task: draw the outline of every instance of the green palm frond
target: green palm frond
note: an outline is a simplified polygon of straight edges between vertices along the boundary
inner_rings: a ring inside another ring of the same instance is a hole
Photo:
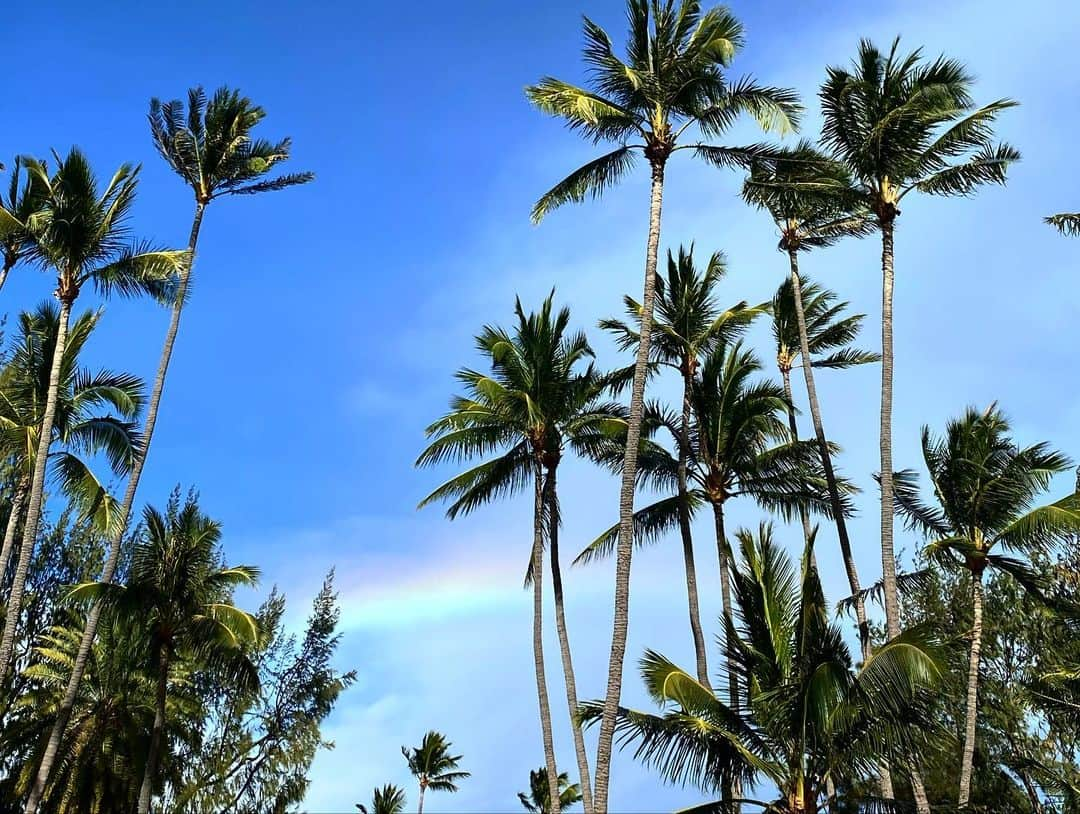
[[[1080,234],[1080,213],[1063,213],[1046,217],[1044,220],[1047,224],[1055,228],[1064,235],[1069,236],[1074,236]]]

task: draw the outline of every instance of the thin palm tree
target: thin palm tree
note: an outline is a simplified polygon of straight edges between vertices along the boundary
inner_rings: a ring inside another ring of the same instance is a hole
[[[417,780],[419,791],[417,814],[422,814],[426,789],[454,793],[458,791],[458,782],[471,776],[469,772],[458,769],[462,755],[451,755],[452,745],[443,734],[433,730],[425,734],[419,747],[408,748],[402,745],[401,750],[408,764],[410,771]]]
[[[117,505],[93,472],[86,459],[100,453],[104,455],[114,475],[122,477],[130,471],[141,439],[135,421],[144,402],[144,384],[137,376],[105,370],[92,373],[79,365],[79,356],[100,318],[100,312],[86,312],[72,323],[61,364],[53,425],[53,444],[61,448],[50,453],[53,472],[68,500],[103,533],[108,534],[115,526]],[[0,372],[0,446],[17,472],[13,498],[0,549],[0,575],[6,574],[15,546],[16,531],[25,518],[23,510],[33,471],[43,408],[47,401],[53,355],[59,332],[59,311],[53,303],[44,303],[33,312],[20,314],[19,329],[8,362]],[[24,546],[19,549],[0,642],[0,663],[7,667],[12,660],[24,586],[29,572],[32,547]]]
[[[64,159],[54,154],[57,169],[51,177],[42,163],[26,158],[25,166],[43,192],[42,208],[28,221],[26,257],[57,274],[58,323],[41,423],[29,489],[21,545],[24,552],[33,548],[43,507],[46,467],[50,452],[72,307],[84,285],[93,284],[101,294],[150,295],[165,303],[175,296],[176,275],[187,265],[187,252],[153,249],[144,243],[128,244],[128,221],[137,190],[138,168],[126,164],[121,166],[102,190],[85,155],[74,147]],[[8,606],[19,607],[24,585],[17,581],[12,587]],[[0,675],[5,676],[10,666],[8,652],[0,652]]]
[[[518,792],[518,798],[525,810],[531,814],[547,814],[551,811],[548,780],[545,767],[530,771],[528,793]],[[558,786],[560,790],[559,803],[558,807],[560,811],[566,811],[582,800],[580,787],[576,784],[571,784],[567,773],[561,773],[558,779]]]
[[[680,246],[677,259],[669,250],[666,277],[658,276],[656,283],[656,303],[650,354],[652,362],[678,371],[683,384],[682,411],[676,443],[678,452],[677,469],[677,487],[680,504],[678,517],[687,586],[690,625],[695,648],[698,679],[705,685],[709,684],[706,650],[701,625],[689,506],[688,463],[691,456],[692,388],[701,360],[719,340],[737,338],[755,317],[764,312],[764,306],[749,307],[745,301],[722,311],[714,299],[714,289],[727,272],[726,259],[722,252],[713,253],[702,273],[694,264],[693,245],[688,249]],[[630,322],[613,319],[602,320],[599,326],[616,334],[619,350],[629,350],[639,343],[642,306],[629,295],[623,298]]]
[[[943,439],[933,437],[926,426],[922,432],[922,451],[936,505],[924,503],[919,496],[913,471],[897,472],[896,505],[908,522],[931,538],[927,551],[949,567],[966,570],[971,578],[973,620],[967,685],[965,731],[957,802],[962,810],[969,804],[978,711],[978,692],[983,623],[983,577],[988,568],[1014,577],[1023,586],[1041,597],[1040,580],[1024,560],[996,552],[1000,550],[1024,557],[1073,541],[1080,530],[1080,492],[1071,494],[1051,504],[1036,506],[1037,498],[1046,492],[1054,475],[1068,471],[1071,461],[1044,442],[1020,449],[1010,435],[1010,424],[994,404],[983,412],[970,408],[959,418],[948,422]]]
[[[812,541],[805,551],[800,572],[772,537],[771,527],[764,523],[756,535],[744,530],[737,532],[743,563],[734,576],[737,617],[726,621],[726,646],[741,677],[742,713],[660,654],[648,650],[640,664],[647,691],[657,703],[674,707],[659,715],[621,708],[618,727],[623,743],[635,746],[635,757],[658,771],[670,782],[694,784],[707,793],[723,792],[738,777],[748,785],[762,776],[779,790],[779,799],[747,801],[779,814],[815,814],[833,805],[828,786],[868,776],[884,756],[913,753],[924,747],[932,730],[930,701],[943,672],[936,646],[918,631],[909,631],[883,645],[856,671],[841,628],[832,621],[812,555]],[[586,719],[599,717],[596,702],[587,708]],[[713,803],[700,810],[725,811],[729,808]]]
[[[25,161],[23,157],[17,156],[11,169],[6,198],[0,188],[0,252],[2,252],[2,265],[0,265],[0,290],[3,287],[11,271],[24,256],[28,238],[26,227],[33,215],[40,211],[43,201],[42,187],[36,180],[36,176],[30,172],[24,175]]]
[[[163,389],[183,309],[187,301],[191,269],[206,208],[215,199],[235,195],[252,195],[306,183],[314,178],[312,172],[269,176],[275,167],[290,157],[291,141],[287,138],[275,143],[255,137],[252,132],[265,116],[265,110],[233,90],[223,87],[208,101],[201,87],[189,90],[187,109],[178,101],[163,103],[156,99],[151,100],[149,118],[153,140],[160,154],[194,193],[195,207],[188,245],[188,262],[180,270],[177,290],[146,412],[143,431],[143,449],[128,480],[120,511],[121,521],[111,543],[102,576],[103,581],[112,581],[117,567],[121,541],[125,535],[155,427]],[[35,781],[24,808],[24,814],[34,814],[57,755],[66,723],[95,634],[100,609],[90,608],[84,639]]]
[[[834,329],[828,324],[838,311],[831,311],[831,300],[816,302],[810,291],[804,291],[799,269],[799,253],[832,245],[844,237],[868,235],[873,228],[863,202],[852,187],[850,174],[845,166],[822,155],[805,140],[792,149],[780,152],[771,160],[755,162],[743,188],[743,197],[750,203],[769,212],[780,233],[779,249],[789,257],[789,276],[774,298],[774,332],[778,345],[778,362],[790,400],[790,371],[800,357],[816,440],[818,444],[849,586],[854,597],[863,659],[870,653],[870,634],[857,570],[821,415],[813,368],[827,366],[842,367],[876,361],[881,357],[845,347],[855,338],[862,316],[838,323]],[[814,352],[834,350],[827,358],[814,360]],[[791,412],[790,425],[796,433],[795,414]],[[805,512],[802,518],[805,530],[810,526]],[[810,345],[813,338],[820,346],[816,349]],[[811,324],[814,319],[824,319],[824,323]],[[775,306],[784,310],[777,315]]]
[[[1080,235],[1080,213],[1062,213],[1046,217],[1044,221],[1055,228],[1064,235],[1069,236],[1073,236]]]
[[[403,814],[406,806],[406,794],[404,790],[394,784],[387,784],[380,788],[374,788],[371,808],[361,804],[356,804],[356,808],[363,814]]]
[[[993,125],[999,114],[1017,103],[1005,98],[977,108],[971,96],[973,80],[961,63],[942,57],[924,63],[920,49],[903,56],[896,38],[886,54],[867,40],[860,42],[858,55],[850,69],[831,66],[820,93],[824,118],[823,143],[849,170],[855,193],[882,237],[882,374],[880,428],[881,547],[887,634],[896,637],[900,628],[893,533],[892,456],[894,229],[903,199],[912,192],[946,196],[969,195],[986,183],[1005,184],[1007,168],[1021,157],[1009,144],[993,144]]]
[[[477,339],[477,346],[492,367],[490,375],[463,368],[458,375],[469,395],[452,399],[451,412],[428,427],[427,434],[434,439],[417,460],[420,467],[500,453],[443,484],[422,501],[421,506],[436,500],[450,500],[448,516],[452,518],[499,498],[513,494],[532,481],[534,488],[533,546],[528,573],[533,589],[533,645],[543,740],[550,779],[557,779],[546,686],[542,639],[542,581],[545,532],[550,548],[557,626],[576,753],[586,810],[590,812],[589,772],[583,737],[576,719],[578,700],[565,615],[558,541],[557,469],[567,447],[587,455],[626,429],[621,407],[603,400],[605,392],[627,378],[627,370],[602,376],[589,361],[594,354],[583,333],[569,334],[570,310],[553,311],[553,294],[546,298],[538,313],[525,314],[519,300],[516,304],[517,325],[513,334],[489,325]]]
[[[174,494],[165,513],[148,506],[143,513],[144,533],[134,546],[130,568],[124,584],[101,581],[78,585],[69,593],[72,600],[101,602],[105,608],[143,631],[155,673],[154,716],[138,800],[137,814],[148,814],[166,731],[170,672],[177,661],[189,660],[213,670],[231,685],[255,692],[259,683],[258,672],[244,649],[258,642],[259,628],[255,618],[232,603],[232,592],[238,586],[255,586],[259,569],[245,565],[227,566],[221,565],[220,525],[203,514],[193,494],[182,505]]]
[[[583,57],[593,75],[589,88],[582,88],[548,76],[526,90],[527,97],[542,111],[559,118],[594,143],[617,143],[617,148],[575,170],[541,197],[531,213],[535,223],[560,205],[598,196],[628,173],[641,153],[650,165],[651,187],[641,323],[620,492],[620,542],[616,565],[615,607],[604,720],[600,729],[596,767],[596,811],[606,814],[612,737],[621,684],[627,626],[630,563],[633,544],[633,507],[637,457],[652,325],[665,172],[669,158],[678,150],[693,150],[696,156],[720,168],[746,164],[761,148],[713,146],[702,141],[723,135],[744,114],[750,113],[764,128],[786,131],[796,127],[800,108],[793,91],[760,86],[748,78],[731,81],[724,75],[743,43],[742,25],[721,6],[704,12],[696,0],[627,0],[629,31],[625,61],[617,56],[608,33],[588,18],[584,20],[585,47]],[[683,137],[695,130],[701,135],[682,144]]]

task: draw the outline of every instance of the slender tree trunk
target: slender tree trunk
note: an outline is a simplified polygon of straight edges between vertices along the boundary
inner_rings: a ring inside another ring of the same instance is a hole
[[[157,767],[165,725],[169,660],[168,647],[162,646],[158,660],[158,671],[155,701],[155,714],[149,748],[146,759],[138,803],[138,814],[148,814],[152,795],[154,777]]]
[[[799,441],[799,436],[790,377],[790,369],[786,367],[781,367],[782,378],[785,395],[788,401],[788,421],[792,441]],[[805,543],[809,545],[812,535],[812,527],[808,511],[804,505],[799,505],[799,512]]]
[[[544,490],[540,462],[535,463],[534,534],[532,556],[533,618],[533,650],[543,745],[550,792],[553,796],[554,814],[559,814],[558,803],[558,774],[553,743],[552,724],[543,653],[543,562]]]
[[[422,782],[419,784],[418,801],[418,807],[417,814],[422,814],[423,811],[424,797],[426,789],[426,784]]]
[[[691,395],[692,382],[687,370],[684,374],[684,387],[678,456],[678,483],[679,505],[678,517],[682,544],[687,588],[689,619],[695,650],[698,681],[706,687],[711,687],[708,672],[705,643],[700,618],[699,601],[688,498],[688,477],[687,470],[690,451]]]
[[[14,643],[25,585],[43,507],[45,478],[60,384],[60,375],[67,342],[68,326],[72,304],[70,297],[63,297],[61,301],[56,342],[50,369],[49,387],[36,451],[20,550],[8,603],[2,640],[0,644],[0,681],[6,679],[12,666]]]
[[[871,652],[870,632],[864,602],[861,596],[861,587],[853,554],[827,440],[824,430],[811,361],[798,265],[797,251],[791,250],[789,254],[790,265],[803,371],[815,435],[819,449],[833,515],[850,590],[855,599],[855,607],[862,657],[864,661],[869,659]]]
[[[576,687],[576,681],[564,611],[564,597],[558,543],[559,521],[556,474],[557,466],[548,466],[545,486],[545,500],[547,508],[549,550],[553,587],[555,612],[570,720],[580,778],[581,795],[585,814],[592,814],[592,802],[591,779],[582,730],[578,716],[579,705]]]
[[[2,289],[8,277],[10,272],[14,265],[15,261],[14,259],[6,259],[1,269],[0,267],[0,289]]]
[[[970,648],[966,703],[965,739],[963,748],[959,787],[958,807],[964,809],[969,804],[978,711],[978,691],[981,643],[983,628],[983,588],[981,574],[973,574],[972,584],[973,618],[972,638]]]
[[[12,501],[9,516],[6,524],[2,547],[0,551],[0,581],[2,581],[7,572],[8,566],[13,548],[17,528],[23,512],[26,496],[29,486],[29,478],[24,474],[19,477]]]
[[[650,213],[640,331],[630,402],[626,443],[619,499],[619,532],[616,557],[613,626],[607,685],[598,739],[594,794],[595,814],[607,814],[611,753],[620,696],[628,626],[630,569],[633,547],[633,514],[637,465],[655,298],[656,269],[660,234],[664,171],[664,161],[654,158],[652,165]]]
[[[724,521],[722,502],[713,502],[713,508],[721,583],[722,608],[724,619],[733,623],[734,619],[731,592],[730,578],[731,568],[730,548],[727,542]],[[725,651],[727,666],[729,693],[729,706],[736,715],[740,713],[739,680],[734,670],[730,651]],[[741,781],[735,780],[731,787],[731,797],[736,800],[742,796]],[[739,814],[741,807],[740,802],[734,802],[730,809],[733,814]],[[725,638],[727,632],[725,626]]]
[[[900,634],[898,594],[893,540],[894,518],[892,446],[893,334],[893,289],[894,279],[893,256],[894,225],[891,220],[881,223],[882,245],[882,363],[880,422],[880,448],[881,546],[884,602],[888,639]]]
[[[129,523],[136,493],[152,439],[166,376],[188,291],[191,269],[206,204],[199,202],[196,207],[189,239],[189,263],[181,275],[177,298],[174,304],[147,410],[143,433],[142,449],[136,457],[126,488],[120,515],[120,527],[111,541],[108,555],[102,574],[102,582],[112,582],[119,559],[121,545]],[[33,784],[24,807],[24,814],[35,814],[53,766],[77,696],[79,686],[87,665],[101,613],[101,605],[99,601],[91,607],[73,667]]]

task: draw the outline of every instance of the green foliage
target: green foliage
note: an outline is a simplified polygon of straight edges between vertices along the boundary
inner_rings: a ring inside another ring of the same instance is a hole
[[[374,789],[372,803],[370,808],[362,804],[357,804],[356,808],[363,814],[403,814],[406,804],[406,795],[404,790],[391,784],[387,784],[380,788]]]
[[[642,678],[651,697],[666,708],[663,715],[620,709],[617,729],[624,745],[634,745],[635,757],[659,772],[670,783],[691,783],[709,794],[725,790],[736,777],[748,784],[763,778],[781,791],[779,800],[758,802],[787,813],[824,811],[826,780],[839,783],[871,775],[883,759],[902,759],[921,753],[935,727],[928,710],[944,668],[937,644],[922,631],[910,630],[879,647],[871,660],[856,670],[840,627],[832,621],[808,547],[799,571],[773,540],[771,527],[764,523],[756,534],[743,530],[736,533],[743,562],[734,575],[737,620],[726,620],[725,649],[738,676],[741,715],[732,700],[719,697],[660,654],[649,650],[641,661]],[[594,702],[584,706],[584,719],[596,721],[602,707]]]
[[[462,755],[451,755],[452,745],[442,733],[432,730],[425,734],[419,746],[410,748],[402,745],[401,750],[407,762],[409,770],[418,781],[421,789],[430,789],[436,791],[456,792],[460,781],[471,776],[469,772],[460,770],[459,765]]]
[[[518,792],[518,798],[525,810],[531,814],[547,814],[551,811],[550,800],[550,791],[546,766],[535,770],[530,770],[528,793]],[[571,784],[567,773],[560,773],[558,778],[559,798],[559,811],[565,811],[571,808],[582,800],[579,784]]]
[[[840,369],[880,361],[880,355],[874,352],[864,351],[852,346],[859,332],[865,315],[858,314],[842,316],[849,303],[840,301],[834,292],[802,277],[801,288],[808,343],[812,367]],[[773,298],[771,306],[773,336],[776,344],[778,365],[781,370],[790,370],[800,363],[801,353],[793,285],[790,278],[785,278]]]

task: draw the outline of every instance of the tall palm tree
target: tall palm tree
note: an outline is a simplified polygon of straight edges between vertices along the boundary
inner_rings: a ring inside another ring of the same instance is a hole
[[[1080,493],[1074,492],[1057,502],[1035,507],[1037,498],[1047,490],[1053,475],[1069,470],[1070,460],[1043,442],[1021,449],[1010,436],[1009,422],[993,404],[983,412],[970,408],[959,418],[948,422],[944,438],[933,438],[928,427],[922,429],[922,452],[937,505],[925,504],[919,496],[912,471],[897,473],[896,505],[911,525],[930,537],[928,551],[949,566],[970,572],[973,614],[966,701],[966,723],[958,795],[960,809],[969,803],[978,710],[978,689],[983,619],[983,576],[988,567],[1009,575],[1030,590],[1040,595],[1039,580],[1024,561],[996,552],[1000,550],[1025,556],[1071,541],[1080,529]]]
[[[34,174],[28,172],[24,178],[25,159],[18,155],[15,159],[10,175],[6,198],[0,188],[0,252],[2,252],[2,265],[0,265],[0,290],[3,287],[11,271],[24,255],[28,239],[26,228],[33,215],[39,211],[43,202],[42,189]]]
[[[748,782],[763,776],[780,790],[780,799],[751,802],[779,814],[810,814],[825,810],[832,802],[826,793],[827,785],[867,777],[885,755],[910,753],[925,745],[931,725],[929,702],[943,671],[935,645],[912,630],[884,644],[856,671],[841,628],[833,622],[808,545],[800,573],[772,538],[771,527],[764,523],[756,536],[745,530],[737,532],[743,563],[734,576],[737,619],[726,620],[726,646],[742,679],[744,714],[656,652],[647,651],[640,665],[647,690],[656,703],[675,706],[661,715],[621,709],[618,727],[624,744],[635,744],[635,757],[661,772],[669,782],[691,783],[710,793],[726,790],[733,776]],[[587,719],[598,718],[598,702],[586,710]],[[702,810],[726,810],[713,804]]]
[[[130,471],[140,440],[135,421],[144,401],[144,387],[139,377],[105,370],[93,373],[79,366],[79,356],[99,320],[100,313],[86,312],[72,323],[60,368],[53,426],[53,443],[62,448],[51,453],[54,474],[64,494],[101,533],[110,533],[116,522],[116,504],[83,458],[103,452],[114,475],[123,476]],[[53,355],[59,334],[59,313],[55,305],[45,302],[33,312],[20,314],[20,329],[7,364],[0,372],[0,447],[12,462],[17,473],[14,495],[0,550],[0,576],[7,572],[32,475],[42,420],[42,408],[47,402]],[[12,660],[18,620],[22,611],[22,598],[31,560],[32,546],[22,546],[16,563],[0,643],[0,664],[6,674]]]
[[[409,769],[418,782],[419,788],[418,807],[417,814],[422,814],[425,792],[429,788],[434,791],[458,792],[458,782],[469,777],[471,773],[457,769],[463,755],[452,755],[450,751],[452,745],[443,734],[433,730],[425,734],[419,747],[408,748],[402,745],[401,750],[408,763]]]
[[[275,143],[254,137],[252,132],[265,116],[265,110],[233,90],[223,87],[208,101],[201,87],[189,90],[187,110],[180,101],[162,103],[155,98],[150,104],[149,120],[155,147],[194,194],[195,210],[188,245],[189,260],[193,262],[205,210],[212,201],[225,196],[258,194],[308,182],[314,178],[312,172],[269,176],[276,166],[289,158],[291,141],[287,138]],[[179,284],[148,404],[143,432],[143,449],[128,480],[120,511],[121,521],[111,543],[102,576],[103,581],[112,581],[132,508],[156,423],[161,397],[183,309],[187,301],[191,262],[180,269]],[[100,609],[91,607],[81,648],[33,787],[24,808],[24,814],[35,814],[40,795],[55,761],[66,722],[95,635]]]
[[[616,565],[615,607],[607,692],[607,710],[600,729],[596,768],[596,811],[606,814],[612,737],[621,684],[627,626],[630,560],[632,555],[634,487],[652,323],[665,172],[668,159],[678,150],[693,150],[696,156],[718,167],[738,166],[760,152],[760,147],[719,147],[702,142],[722,135],[745,113],[751,114],[765,129],[788,130],[796,127],[800,109],[793,91],[760,86],[748,78],[729,81],[725,74],[743,43],[742,25],[722,6],[703,12],[697,0],[627,0],[629,31],[625,60],[616,55],[610,36],[589,18],[584,19],[585,48],[583,56],[593,76],[588,89],[549,77],[526,89],[527,96],[541,111],[558,117],[594,143],[618,143],[617,148],[575,170],[541,197],[531,213],[535,223],[558,206],[600,194],[627,174],[641,153],[650,164],[651,190],[639,343],[630,403],[630,415],[620,493],[620,542]],[[701,136],[681,141],[693,127]]]
[[[421,502],[421,506],[436,500],[452,500],[447,514],[452,518],[525,487],[532,480],[534,487],[533,545],[528,575],[534,591],[533,644],[541,722],[548,772],[553,785],[557,777],[546,687],[542,640],[542,569],[545,532],[550,546],[557,626],[576,753],[586,810],[591,812],[588,763],[581,731],[576,719],[578,699],[564,611],[564,601],[558,547],[557,469],[567,446],[586,455],[626,429],[620,406],[603,401],[604,391],[628,377],[626,371],[601,376],[592,364],[580,367],[594,355],[584,334],[568,334],[570,314],[566,307],[553,314],[553,294],[544,300],[539,313],[525,314],[519,300],[516,304],[517,325],[513,335],[498,327],[486,327],[476,342],[492,369],[490,376],[464,368],[458,375],[469,395],[452,399],[451,412],[428,427],[427,434],[434,439],[417,461],[420,467],[496,453],[500,454],[447,481]]]
[[[518,797],[525,810],[531,814],[548,814],[551,810],[549,794],[549,785],[545,767],[530,771],[529,782],[529,793],[519,792]],[[558,786],[560,790],[559,805],[559,810],[566,811],[582,800],[581,790],[577,784],[571,784],[567,773],[561,773],[558,779]]]
[[[356,804],[356,808],[363,814],[403,814],[406,806],[406,795],[404,790],[394,784],[387,784],[380,788],[374,788],[371,808],[361,804]]]
[[[128,246],[129,228],[127,222],[136,196],[138,168],[123,164],[102,190],[85,155],[74,147],[65,158],[53,154],[58,168],[51,177],[42,163],[26,158],[26,168],[43,192],[42,208],[27,223],[28,243],[25,256],[57,274],[56,297],[59,301],[58,325],[29,489],[22,538],[23,551],[32,550],[42,512],[46,470],[52,439],[72,307],[84,285],[91,283],[105,296],[114,292],[124,295],[148,294],[163,302],[175,296],[175,277],[187,262],[187,252],[151,249],[145,243]],[[23,584],[14,583],[8,605],[18,607],[22,596]],[[0,677],[5,676],[10,664],[0,664]]]
[[[1044,221],[1055,228],[1064,235],[1071,236],[1080,235],[1080,213],[1062,213],[1046,217]]]
[[[831,67],[820,93],[824,118],[823,144],[849,169],[854,191],[882,237],[882,372],[880,432],[881,547],[887,634],[896,637],[900,629],[893,532],[892,456],[894,231],[902,200],[913,191],[934,195],[969,195],[987,183],[1005,184],[1007,167],[1020,158],[1019,153],[1007,144],[993,144],[993,125],[1000,112],[1016,104],[1007,98],[976,108],[971,95],[973,80],[961,63],[942,57],[924,63],[920,49],[903,56],[896,38],[886,54],[867,40],[860,42],[858,55],[850,69]]]
[[[698,680],[709,685],[706,651],[700,620],[699,604],[690,520],[691,516],[688,494],[688,462],[691,456],[691,392],[701,359],[719,340],[737,337],[765,307],[750,308],[745,301],[722,311],[714,300],[714,288],[727,272],[726,260],[722,252],[713,253],[702,274],[694,264],[693,249],[680,246],[677,260],[669,250],[666,277],[658,276],[656,283],[656,301],[650,355],[653,363],[677,370],[683,382],[682,412],[676,442],[678,451],[677,486],[680,504],[678,516],[687,586],[690,623],[695,649]],[[614,333],[621,350],[627,350],[638,345],[642,306],[629,295],[624,300],[630,323],[614,319],[603,319],[599,326]]]
[[[813,373],[814,366],[844,367],[877,360],[881,357],[846,348],[857,331],[861,317],[840,323],[831,332],[825,333],[836,311],[830,311],[831,300],[816,302],[809,291],[803,293],[798,260],[799,252],[829,246],[847,236],[863,236],[873,230],[862,203],[851,187],[850,175],[845,166],[820,154],[809,142],[802,141],[794,149],[780,151],[770,160],[754,162],[743,188],[743,197],[752,204],[769,212],[781,236],[778,248],[788,255],[790,274],[774,300],[774,333],[778,346],[778,363],[790,401],[790,370],[800,358],[811,361],[802,365],[811,415],[836,524],[839,543],[855,607],[863,659],[870,653],[870,634],[856,566],[822,420]],[[811,330],[823,335],[813,337],[820,345],[816,350],[835,350],[828,357],[814,361]],[[801,517],[805,536],[809,534],[809,519],[804,510]],[[793,410],[788,416],[793,433],[798,433]],[[815,318],[825,320],[823,324],[810,325]],[[808,308],[816,308],[818,313],[808,314]]]
[[[105,608],[143,631],[155,673],[154,716],[138,800],[137,814],[148,814],[167,722],[169,679],[175,662],[190,659],[217,672],[232,685],[257,691],[259,680],[257,671],[244,649],[258,641],[259,629],[255,618],[232,603],[232,592],[236,586],[254,586],[258,579],[258,569],[251,566],[222,566],[219,542],[222,527],[202,513],[193,494],[181,505],[174,495],[165,514],[149,506],[143,512],[144,534],[134,546],[130,568],[125,584],[100,581],[75,586],[70,595],[73,600],[101,602]]]

